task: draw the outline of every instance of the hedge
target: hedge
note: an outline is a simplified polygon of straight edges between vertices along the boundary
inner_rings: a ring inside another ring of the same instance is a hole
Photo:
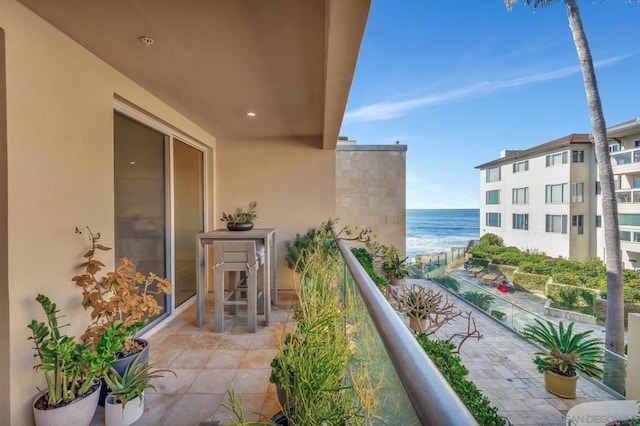
[[[596,318],[599,324],[604,324],[606,317],[606,311],[607,305],[606,300],[600,299],[596,299]],[[624,303],[624,320],[625,328],[629,327],[628,326],[628,313],[640,313],[640,304],[635,303]]]
[[[544,294],[545,290],[545,286],[548,281],[550,277],[547,275],[543,275],[533,274],[521,272],[515,272],[512,276],[511,281],[516,285],[530,292],[538,292]]]

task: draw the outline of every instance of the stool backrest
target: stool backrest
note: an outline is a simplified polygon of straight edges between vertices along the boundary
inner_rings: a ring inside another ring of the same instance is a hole
[[[214,251],[214,264],[226,271],[246,271],[255,266],[257,262],[256,249],[256,243],[252,240],[236,240],[232,241],[214,241],[213,245]]]

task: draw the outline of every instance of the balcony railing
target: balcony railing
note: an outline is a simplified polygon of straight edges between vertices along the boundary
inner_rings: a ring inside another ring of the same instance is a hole
[[[462,277],[448,273],[443,268],[430,272],[429,277],[434,281],[442,285],[444,289],[459,297],[465,292],[478,292],[489,295],[492,299],[491,303],[486,311],[487,315],[491,315],[499,319],[504,326],[522,335],[522,331],[526,325],[533,325],[535,319],[546,320],[542,317],[495,294],[484,289]],[[612,393],[621,396],[625,394],[626,368],[626,358],[616,354],[610,351],[605,348],[605,362],[603,366],[605,373],[604,378],[600,380],[588,378],[589,380],[597,381],[603,385]],[[448,286],[444,284],[443,276],[453,277],[458,282],[458,288],[454,291]]]
[[[617,166],[635,163],[640,162],[640,149],[638,150],[628,151],[616,153],[610,155],[612,163],[612,166]]]
[[[369,380],[371,388],[384,386],[372,395],[376,401],[370,405],[379,408],[373,417],[379,419],[379,424],[414,424],[477,425],[476,421],[435,366],[409,330],[378,289],[344,242],[339,239],[338,243],[345,266],[345,299],[353,300],[354,308],[353,322],[356,357],[363,365],[367,364],[370,370],[365,383]]]

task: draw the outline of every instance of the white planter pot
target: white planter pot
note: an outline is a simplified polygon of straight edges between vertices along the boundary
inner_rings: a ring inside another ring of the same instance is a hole
[[[123,410],[122,404],[111,395],[108,395],[105,401],[105,426],[129,426],[141,417],[144,412],[144,397],[141,399],[137,397],[127,402]]]
[[[100,388],[97,388],[94,392],[82,398],[77,399],[65,406],[46,410],[42,410],[35,407],[35,402],[40,398],[41,394],[34,400],[33,407],[36,426],[68,426],[72,425],[85,426],[89,426],[95,413],[98,404],[98,400],[100,393]],[[96,380],[97,382],[101,384],[100,380]]]

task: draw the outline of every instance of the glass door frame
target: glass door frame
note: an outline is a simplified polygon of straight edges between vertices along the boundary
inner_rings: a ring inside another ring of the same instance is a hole
[[[203,196],[203,223],[206,231],[209,215],[209,195],[208,180],[209,172],[208,167],[209,151],[205,145],[174,128],[150,117],[124,102],[114,98],[113,111],[123,115],[165,135],[165,195],[167,201],[165,205],[166,223],[166,234],[165,249],[167,278],[173,283],[175,282],[175,212],[174,203],[175,199],[174,188],[175,179],[174,174],[173,152],[174,142],[184,143],[196,149],[202,153],[202,160],[203,180],[202,184]],[[176,308],[175,303],[175,291],[168,296],[168,305],[164,313],[156,320],[147,325],[142,331],[146,332],[161,323],[183,312],[196,302],[196,294]],[[194,237],[194,246],[197,244]]]

